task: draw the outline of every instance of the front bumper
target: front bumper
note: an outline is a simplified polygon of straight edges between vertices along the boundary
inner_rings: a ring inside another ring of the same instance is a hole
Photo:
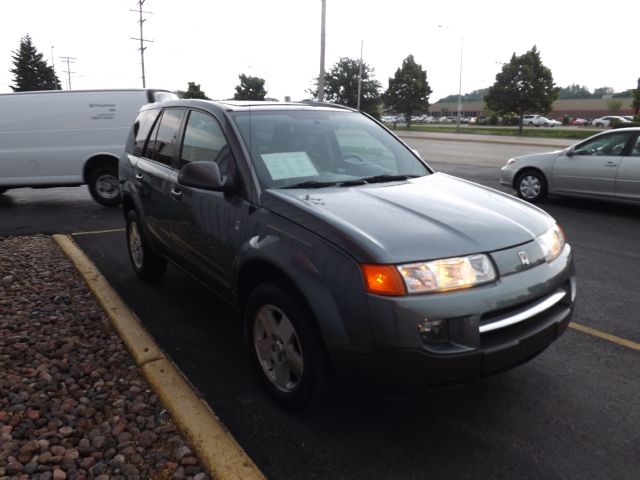
[[[576,288],[571,248],[567,245],[563,253],[550,264],[545,263],[530,269],[502,277],[496,284],[462,291],[432,295],[420,295],[396,298],[369,296],[375,347],[369,352],[332,352],[333,359],[346,381],[371,389],[398,392],[418,390],[430,386],[465,382],[511,368],[529,360],[541,352],[565,331],[572,315]],[[425,319],[442,322],[443,330],[428,338],[421,334],[419,326]]]
[[[501,168],[500,183],[501,185],[509,187],[513,187],[514,182],[515,170],[510,168],[507,164]]]

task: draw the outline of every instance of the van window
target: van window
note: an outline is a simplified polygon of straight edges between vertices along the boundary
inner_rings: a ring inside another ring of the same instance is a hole
[[[149,133],[160,111],[159,109],[157,110],[147,110],[140,112],[133,125],[134,144],[133,151],[133,155],[140,156],[144,149],[146,141],[149,135]],[[128,146],[126,151],[130,151],[130,147]]]
[[[216,119],[209,115],[198,111],[191,111],[186,125],[179,169],[189,162],[200,161],[213,161],[219,164],[220,170],[223,175],[227,174],[229,170],[230,152],[226,139],[219,124]]]
[[[185,108],[172,108],[165,109],[160,120],[157,124],[149,140],[146,153],[146,157],[167,165],[171,165],[174,154],[176,152],[178,136]]]

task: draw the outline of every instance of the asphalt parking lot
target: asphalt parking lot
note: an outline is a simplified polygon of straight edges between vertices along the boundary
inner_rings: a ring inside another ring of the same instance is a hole
[[[38,192],[34,200],[26,189],[0,201],[0,214],[15,223],[0,225],[0,235],[34,233],[40,224],[46,233],[70,233],[140,319],[164,351],[173,359],[266,476],[273,479],[520,478],[636,478],[640,469],[640,303],[638,207],[592,201],[552,199],[541,206],[561,223],[575,252],[579,292],[572,328],[536,359],[516,369],[475,383],[396,398],[382,398],[347,389],[334,407],[306,416],[292,416],[275,407],[262,391],[248,361],[236,312],[173,267],[160,284],[139,283],[129,266],[119,212],[96,206],[77,189],[57,189],[51,193]],[[498,188],[495,161],[455,161],[451,158],[505,157],[507,147],[474,143],[469,153],[457,153],[455,145],[414,142],[417,149],[438,169]],[[42,208],[51,204],[46,195],[53,195],[57,218],[38,221]]]

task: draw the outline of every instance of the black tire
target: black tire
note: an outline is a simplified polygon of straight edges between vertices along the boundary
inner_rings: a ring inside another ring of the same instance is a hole
[[[133,209],[126,214],[126,232],[127,246],[131,263],[136,275],[143,280],[148,281],[157,281],[163,276],[167,269],[167,260],[163,257],[155,253],[150,247],[142,229],[136,212]]]
[[[515,184],[515,189],[519,197],[527,201],[534,203],[541,201],[547,196],[548,186],[545,176],[539,170],[528,170],[518,174]]]
[[[116,166],[108,166],[99,166],[90,171],[87,176],[87,183],[91,194],[95,201],[107,207],[113,207],[119,205],[121,201],[121,197],[118,176],[118,171]]]
[[[245,309],[245,323],[247,343],[253,363],[264,387],[273,400],[282,407],[291,411],[307,411],[328,403],[335,395],[335,386],[321,338],[312,315],[308,308],[295,293],[278,284],[264,283],[255,288],[248,298]]]
[[[6,188],[0,188],[0,195],[4,194],[8,189]]]

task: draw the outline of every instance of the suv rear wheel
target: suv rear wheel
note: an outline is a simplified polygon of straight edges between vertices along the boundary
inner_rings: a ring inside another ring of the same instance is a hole
[[[278,284],[265,283],[257,287],[251,294],[246,304],[245,317],[247,339],[252,359],[262,383],[269,394],[276,402],[286,409],[296,411],[308,410],[325,402],[333,392],[333,383],[329,370],[329,365],[312,315],[299,297]]]
[[[128,250],[131,263],[138,277],[147,281],[152,281],[160,279],[166,271],[167,267],[167,262],[165,258],[153,252],[144,236],[141,226],[140,226],[137,214],[133,209],[126,214],[126,233]]]
[[[110,207],[116,206],[121,202],[117,167],[109,166],[99,166],[90,171],[87,177],[87,183],[91,194],[95,201],[105,206]]]

